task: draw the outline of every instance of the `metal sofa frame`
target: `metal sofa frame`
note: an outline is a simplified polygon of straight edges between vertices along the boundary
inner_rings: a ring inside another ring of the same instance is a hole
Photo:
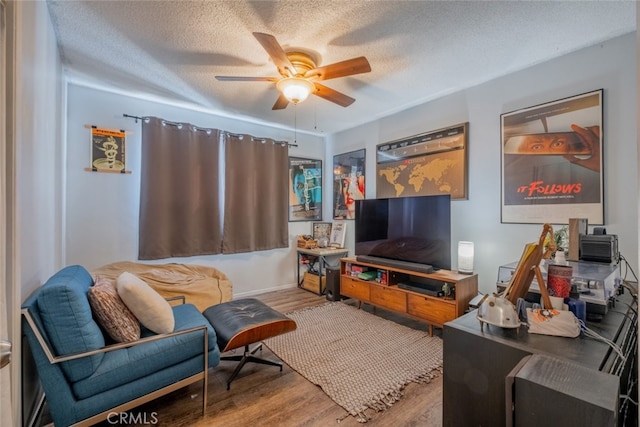
[[[50,363],[54,364],[135,346],[176,336],[202,331],[204,340],[203,347],[204,363],[202,372],[181,380],[169,385],[109,409],[73,424],[73,426],[90,426],[105,420],[114,412],[124,412],[196,382],[203,381],[202,390],[202,415],[205,415],[207,400],[208,378],[208,327],[204,325],[166,334],[160,334],[138,340],[133,342],[112,344],[96,350],[62,356],[55,356],[53,351],[47,340],[40,330],[28,309],[24,308],[21,311]],[[184,303],[184,297],[167,298],[168,301],[179,299]]]

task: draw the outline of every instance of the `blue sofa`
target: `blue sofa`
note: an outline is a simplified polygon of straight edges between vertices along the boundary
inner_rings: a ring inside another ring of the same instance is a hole
[[[55,426],[90,425],[106,419],[116,413],[128,410],[153,399],[198,381],[203,381],[203,414],[206,406],[208,369],[219,364],[220,354],[214,329],[193,304],[172,305],[175,321],[174,333],[159,335],[142,328],[141,339],[130,343],[110,344],[110,340],[93,318],[87,295],[93,279],[86,269],[77,265],[63,268],[25,300],[22,307],[23,321],[23,333],[28,340]]]

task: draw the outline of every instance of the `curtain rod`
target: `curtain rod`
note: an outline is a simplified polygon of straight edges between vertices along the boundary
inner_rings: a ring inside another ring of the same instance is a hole
[[[138,123],[138,120],[143,120],[147,117],[141,117],[127,114],[123,112],[123,117],[135,119],[135,122]],[[298,145],[294,143],[290,143],[285,141],[275,141],[273,142],[280,143],[286,143],[290,147],[298,147]],[[162,120],[168,124],[176,126],[179,124],[177,123],[162,119]],[[240,137],[243,135],[238,134],[230,133],[232,132],[222,131],[225,133],[233,136]],[[262,138],[252,137],[253,141],[254,140],[266,141],[267,138]],[[202,131],[207,131],[207,129],[198,127],[194,125],[194,129]]]

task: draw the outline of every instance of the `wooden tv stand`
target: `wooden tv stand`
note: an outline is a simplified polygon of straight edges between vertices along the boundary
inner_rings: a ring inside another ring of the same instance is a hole
[[[477,274],[467,275],[447,270],[439,270],[432,273],[425,273],[364,262],[357,261],[355,257],[340,259],[340,294],[351,298],[409,316],[426,322],[429,326],[429,334],[433,335],[433,326],[442,328],[444,324],[464,314],[471,299],[477,295],[478,281]],[[417,282],[425,279],[439,287],[445,284],[451,289],[456,289],[448,296],[441,296],[429,295],[398,287],[398,283],[410,281]],[[363,280],[352,274],[354,269],[364,268],[370,271],[379,271],[386,274],[387,285],[375,280]]]

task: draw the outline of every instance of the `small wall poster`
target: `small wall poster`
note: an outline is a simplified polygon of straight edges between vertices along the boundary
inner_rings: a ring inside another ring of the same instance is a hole
[[[289,157],[289,221],[309,221],[322,219],[322,161],[318,160],[293,157]]]
[[[103,129],[91,126],[91,139],[92,143],[91,156],[91,170],[101,172],[125,172],[125,131],[121,130],[113,130]]]
[[[355,200],[361,200],[365,198],[365,149],[360,150],[334,156],[333,167],[334,178],[333,201],[333,219],[355,219]]]

